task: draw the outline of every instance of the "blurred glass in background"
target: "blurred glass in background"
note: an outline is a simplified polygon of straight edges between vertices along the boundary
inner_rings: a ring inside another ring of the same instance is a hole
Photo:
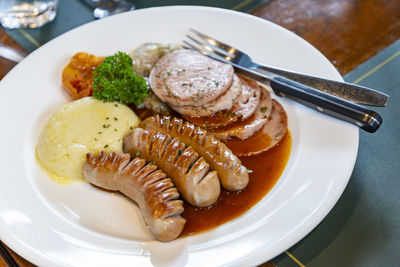
[[[3,27],[11,29],[18,28],[38,28],[51,21],[56,17],[57,8],[58,0],[0,0],[0,22]]]
[[[135,9],[135,7],[134,3],[130,0],[82,0],[83,2],[94,9],[93,11],[93,15],[96,19],[100,19],[109,16],[116,14],[123,13],[121,12],[131,11]]]

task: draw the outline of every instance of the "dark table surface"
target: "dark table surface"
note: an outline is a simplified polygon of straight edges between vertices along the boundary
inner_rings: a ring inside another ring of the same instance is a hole
[[[400,65],[388,64],[389,61],[393,62],[400,52],[400,42],[395,46],[388,47],[400,38],[400,2],[396,0],[301,0],[287,0],[247,1],[233,1],[229,8],[250,13],[254,15],[274,22],[294,32],[312,44],[324,54],[340,72],[349,81],[368,82],[371,87],[374,83],[378,86],[391,77],[382,75],[374,81],[369,81],[374,73],[379,73],[386,65],[385,73],[398,73]],[[337,205],[319,227],[329,228],[329,222],[348,231],[345,236],[337,234],[339,229],[323,229],[323,233],[328,236],[322,236],[319,228],[290,250],[272,261],[279,266],[305,266],[307,262],[314,266],[359,266],[356,261],[351,263],[346,258],[346,264],[339,260],[341,265],[326,262],[333,257],[321,252],[324,247],[331,247],[335,251],[335,247],[341,244],[336,239],[349,238],[348,242],[342,239],[342,243],[348,243],[354,246],[361,245],[354,240],[362,240],[361,232],[347,221],[351,214],[347,218],[339,217],[347,212],[342,207],[354,202],[354,198],[360,198],[360,189],[355,190],[351,188],[363,184],[362,175],[369,171],[367,167],[356,165],[355,172],[358,176],[352,178],[347,189]],[[0,44],[9,46],[25,54],[29,54],[29,49],[24,48],[4,30],[0,27]],[[387,262],[386,266],[396,262],[400,267],[400,244],[395,251],[391,251],[384,257],[389,257],[389,261],[382,259],[375,262]],[[15,63],[0,57],[0,79],[15,66]],[[8,248],[6,248],[16,262],[21,266],[32,266],[32,264],[22,258]],[[398,147],[398,140],[400,135],[389,131],[383,131],[382,136],[396,142],[393,147]],[[368,138],[361,135],[359,159],[363,157],[361,153],[363,146],[368,148]],[[138,9],[147,5],[157,5],[158,1],[136,1]],[[390,176],[399,178],[398,167],[392,165]],[[386,245],[391,239],[379,238],[380,244],[376,244],[376,248]],[[5,259],[0,257],[0,266],[7,266]],[[357,247],[346,248],[340,247],[336,251],[357,249]],[[392,164],[400,165],[397,155]],[[371,211],[380,208],[371,203]],[[384,50],[382,57],[372,57]],[[398,209],[398,202],[394,202],[392,209]],[[370,219],[371,224],[379,223],[379,220]],[[262,266],[273,266],[269,261]],[[391,198],[383,194],[380,198]],[[374,226],[370,225],[370,231],[374,231]],[[373,249],[369,255],[374,258]],[[387,188],[388,193],[393,193],[389,188]],[[179,1],[183,4],[190,1]],[[397,99],[392,96],[391,102]],[[210,4],[218,2],[208,1]],[[393,135],[384,135],[389,132]],[[373,261],[366,259],[367,263]]]

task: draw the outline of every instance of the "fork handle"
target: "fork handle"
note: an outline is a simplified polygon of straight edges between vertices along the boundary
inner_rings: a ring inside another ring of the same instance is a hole
[[[306,85],[320,90],[326,93],[332,94],[339,97],[361,104],[375,106],[386,106],[388,101],[389,97],[388,95],[376,90],[362,86],[350,83],[337,81],[299,73],[289,71],[275,68],[258,64],[255,64],[252,69],[270,72],[274,73],[292,80]]]
[[[270,80],[270,84],[275,93],[280,96],[285,96],[320,112],[356,125],[366,131],[373,133],[379,128],[382,122],[381,116],[377,113],[371,110],[366,109],[361,106],[334,96],[321,92],[315,92],[316,89],[307,86],[280,76],[275,76]]]

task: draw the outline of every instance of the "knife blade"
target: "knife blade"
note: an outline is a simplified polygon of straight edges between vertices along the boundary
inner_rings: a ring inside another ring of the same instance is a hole
[[[23,60],[25,56],[23,55],[19,52],[14,49],[11,48],[0,44],[0,56],[7,59],[8,60],[18,63]]]
[[[258,72],[263,73],[267,72],[274,73],[311,87],[320,90],[324,92],[347,100],[356,103],[360,104],[381,107],[385,107],[389,99],[389,95],[373,89],[359,85],[354,84],[345,82],[340,82],[328,79],[312,76],[306,75],[301,73],[284,70],[277,68],[272,68],[265,66],[258,65],[260,68],[254,70]]]

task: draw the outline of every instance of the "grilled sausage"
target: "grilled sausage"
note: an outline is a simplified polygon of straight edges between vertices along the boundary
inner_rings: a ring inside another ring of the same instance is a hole
[[[89,182],[97,186],[110,190],[116,190],[121,192],[130,198],[136,201],[142,212],[144,219],[155,238],[161,241],[168,241],[176,239],[183,230],[186,220],[179,215],[183,212],[183,204],[181,200],[178,200],[179,195],[170,178],[169,178],[153,164],[146,164],[145,159],[135,158],[132,159],[128,153],[120,154],[113,152],[106,154],[103,150],[97,157],[93,154],[87,153],[87,160],[83,168],[83,177]]]
[[[164,171],[172,180],[185,200],[192,205],[198,207],[206,207],[215,203],[219,196],[220,192],[220,184],[216,171],[209,171],[209,165],[204,158],[199,156],[191,146],[187,146],[183,143],[167,134],[147,129],[137,128],[132,131],[123,139],[123,146],[124,152],[128,152],[134,155],[137,154],[149,161],[154,161],[160,169]]]
[[[249,181],[249,177],[247,169],[242,165],[240,160],[236,157],[227,146],[205,130],[181,119],[168,117],[162,117],[157,115],[148,118],[141,123],[141,127],[155,130],[167,133],[189,145],[193,147],[199,155],[205,158],[213,170],[217,171],[221,183],[224,188],[231,191],[237,191],[245,188]]]

